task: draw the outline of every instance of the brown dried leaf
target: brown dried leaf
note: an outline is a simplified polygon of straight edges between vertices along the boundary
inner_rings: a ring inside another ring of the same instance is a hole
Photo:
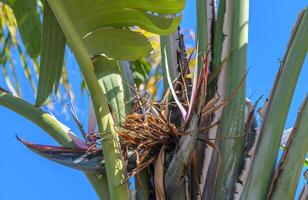
[[[165,146],[163,146],[157,158],[154,163],[154,169],[155,167],[154,175],[155,191],[157,200],[166,200],[166,197],[164,187],[164,168],[165,150]]]

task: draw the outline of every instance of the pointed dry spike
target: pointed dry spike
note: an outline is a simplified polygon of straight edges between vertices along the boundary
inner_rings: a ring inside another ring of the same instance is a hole
[[[267,111],[269,103],[269,99],[266,99],[262,107],[258,109],[258,112],[262,120],[265,118],[265,114]]]
[[[186,78],[188,71],[189,73],[189,66],[188,66],[194,51],[194,49],[189,56],[189,57],[186,63],[185,70],[186,71],[182,71],[184,70],[180,62],[180,72],[181,80],[183,83],[185,98],[188,106],[189,102],[188,91],[186,83],[187,78],[186,80],[185,76]]]
[[[213,122],[208,126],[204,128],[199,129],[199,132],[202,133],[206,133],[212,128],[216,126],[220,123],[220,121],[217,121]]]
[[[222,109],[226,104],[227,106],[227,102],[221,102],[219,103],[213,107],[209,108],[210,109],[205,112],[201,114],[204,116],[210,116],[208,115],[212,114],[218,110]]]
[[[214,97],[210,100],[209,100],[205,106],[203,108],[202,112],[205,113],[209,110],[214,107],[214,105],[218,102],[220,98],[216,96]]]
[[[70,111],[76,124],[77,124],[77,126],[82,134],[83,138],[88,142],[87,135],[83,128],[83,126],[80,122],[77,115],[73,105],[71,101]]]
[[[156,118],[160,121],[166,126],[168,125],[168,121],[167,121],[159,110],[160,109],[156,109],[158,108],[151,103],[153,102],[149,102],[149,104],[151,107],[151,111],[152,111],[160,117]]]
[[[255,103],[253,103],[255,104],[251,106],[250,101],[249,103],[246,99],[246,103],[248,104],[249,110],[247,116],[246,114],[245,125],[245,133],[247,133],[248,132],[250,128],[252,123],[253,123],[255,116],[255,111],[259,101],[260,101],[262,97],[263,96],[259,97]]]
[[[228,102],[234,98],[239,90],[240,90],[241,87],[245,82],[247,75],[247,71],[244,76],[242,78],[240,82],[233,92],[232,92],[230,96],[229,96],[220,103],[214,107],[210,108],[209,110],[202,114],[203,115],[205,116],[212,113],[228,104]]]

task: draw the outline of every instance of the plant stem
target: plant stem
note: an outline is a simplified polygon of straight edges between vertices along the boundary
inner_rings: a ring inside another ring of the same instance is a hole
[[[19,98],[7,93],[4,91],[0,90],[0,105],[1,105],[19,114],[29,120],[40,127],[45,131],[54,139],[60,144],[67,147],[74,147],[74,145],[71,138],[69,137],[67,133],[68,133],[69,129],[58,121],[54,117],[38,108],[35,107],[31,104]]]
[[[109,190],[107,177],[105,175],[101,175],[97,174],[98,175],[92,174],[87,174],[85,173],[86,176],[90,182],[92,186],[96,192],[98,196],[101,200],[110,200]]]
[[[208,6],[209,0],[196,0],[196,14],[197,30],[196,39],[198,47],[197,52],[196,58],[198,59],[197,63],[198,63],[197,69],[198,69],[197,74],[194,74],[194,78],[198,78],[197,77],[204,64],[204,59],[207,53],[207,49],[209,49],[209,41],[210,41],[208,29],[209,29],[208,25],[209,15],[208,10]],[[192,198],[198,198],[201,194],[201,189],[202,185],[200,185],[199,181],[192,181],[195,180],[199,180],[202,173],[204,158],[205,149],[206,145],[202,142],[197,142],[195,146],[195,155],[194,157],[196,161],[192,166],[191,175],[191,194]],[[200,134],[200,138],[205,139],[206,134]]]
[[[197,24],[197,36],[196,34],[197,40],[199,53],[198,58],[198,69],[200,70],[203,64],[203,59],[206,53],[209,43],[208,39],[208,35],[207,10],[207,0],[196,0],[196,4]]]
[[[105,138],[102,141],[103,151],[106,167],[106,171],[111,199],[129,199],[128,183],[123,181],[126,179],[126,168],[122,158],[118,137],[114,129],[114,122],[108,106],[107,100],[96,78],[93,65],[86,49],[76,29],[61,0],[47,0],[54,13],[66,37],[68,43],[71,49],[74,53],[77,61],[78,61],[80,69],[82,73],[91,97],[96,116],[99,131],[101,138]]]
[[[1,105],[19,114],[32,122],[41,128],[45,131],[54,139],[63,146],[68,147],[75,147],[75,146],[72,140],[68,135],[69,128],[60,122],[55,118],[49,114],[44,112],[40,109],[35,107],[31,104],[4,91],[0,89],[0,105]],[[96,179],[96,175],[90,174],[86,174],[86,175],[94,188],[97,194],[100,198],[103,197],[107,200],[109,199],[108,191],[106,194],[106,184],[103,179]]]
[[[218,138],[229,138],[238,136],[243,134],[245,121],[244,122],[245,99],[245,83],[241,85],[241,81],[244,77],[246,72],[247,58],[248,34],[248,22],[249,0],[233,0],[231,6],[232,16],[231,27],[230,44],[233,51],[226,69],[227,73],[226,74],[226,93],[225,97],[229,97],[239,87],[240,87],[237,93],[233,98],[229,100],[228,104],[224,107],[220,125],[219,124],[217,135]],[[217,182],[216,182],[214,195],[216,199],[230,199],[233,195],[233,187],[236,182],[242,157],[243,143],[243,136],[235,139],[225,139],[217,142],[221,155],[221,164],[218,169]]]

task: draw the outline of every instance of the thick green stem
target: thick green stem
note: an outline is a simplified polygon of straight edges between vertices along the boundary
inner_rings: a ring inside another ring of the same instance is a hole
[[[217,20],[215,21],[214,32],[212,36],[213,43],[212,50],[212,60],[210,64],[210,75],[209,84],[207,90],[209,100],[218,93],[220,97],[224,97],[225,93],[225,81],[224,70],[219,75],[220,78],[218,78],[218,73],[222,67],[222,62],[226,57],[226,52],[230,51],[229,42],[226,38],[225,34],[229,33],[231,31],[223,26],[231,19],[228,14],[230,9],[227,6],[227,2],[224,0],[219,0],[219,6],[217,16]],[[206,147],[205,152],[202,175],[203,175],[202,198],[207,199],[213,198],[213,187],[212,187],[215,177],[216,166],[215,162],[217,156],[215,151],[209,146]],[[217,134],[217,125],[209,130],[207,138],[215,138]],[[217,122],[221,117],[223,111],[219,110],[214,113],[213,122]]]
[[[218,172],[217,181],[215,187],[215,199],[228,199],[232,198],[234,186],[239,170],[243,147],[243,137],[240,137],[232,139],[227,139],[244,134],[244,121],[245,99],[245,85],[240,82],[244,78],[246,71],[248,37],[248,20],[249,0],[234,0],[231,5],[232,19],[230,26],[231,26],[230,44],[233,51],[226,69],[226,92],[225,97],[231,96],[238,88],[238,91],[235,96],[228,102],[227,106],[224,107],[220,125],[218,129],[217,137],[226,139],[220,140],[217,144],[221,154],[221,165],[217,167]]]
[[[198,53],[197,57],[198,61],[198,75],[204,63],[204,59],[206,55],[209,48],[209,34],[208,29],[209,29],[208,25],[209,19],[208,6],[209,0],[196,0],[196,13],[197,31],[196,38],[197,36]],[[191,194],[192,198],[197,198],[201,195],[201,191],[200,182],[194,180],[199,180],[202,174],[204,158],[205,149],[206,145],[202,142],[197,142],[195,146],[195,156],[196,162],[192,165],[191,176]],[[200,134],[200,138],[205,139],[207,134]],[[193,75],[197,78],[197,73]]]
[[[1,105],[19,114],[32,122],[40,127],[45,131],[54,139],[60,144],[67,147],[74,147],[72,140],[67,133],[68,133],[69,129],[58,121],[51,115],[45,112],[40,109],[35,107],[31,104],[19,98],[7,93],[7,92],[0,90],[0,105]]]
[[[101,200],[110,200],[109,190],[107,177],[104,175],[96,174],[85,174],[88,179],[90,182],[92,186],[96,192],[98,196]]]
[[[74,53],[90,94],[95,112],[100,135],[103,139],[102,142],[103,150],[106,166],[106,171],[111,199],[119,199],[124,200],[129,198],[129,194],[127,182],[124,182],[126,178],[126,168],[122,158],[121,151],[117,135],[114,129],[114,124],[112,116],[110,112],[106,98],[96,78],[93,65],[81,38],[78,34],[76,29],[74,26],[72,21],[63,5],[61,0],[47,0],[54,13],[65,35],[71,49]]]

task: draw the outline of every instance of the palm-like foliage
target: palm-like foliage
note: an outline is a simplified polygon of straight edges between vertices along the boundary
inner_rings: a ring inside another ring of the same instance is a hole
[[[19,139],[32,150],[52,160],[83,171],[87,176],[101,199],[127,199],[131,196],[138,199],[146,199],[154,197],[158,199],[256,199],[294,197],[296,183],[289,187],[289,182],[297,183],[308,145],[307,130],[307,97],[303,104],[279,165],[275,165],[286,118],[297,80],[308,49],[308,13],[307,8],[299,15],[268,102],[263,107],[262,122],[258,125],[255,119],[256,104],[252,105],[245,100],[245,86],[248,38],[248,1],[242,0],[228,1],[220,0],[217,15],[214,1],[197,0],[197,44],[194,70],[189,68],[192,57],[188,55],[181,35],[177,30],[181,17],[181,12],[185,4],[185,0],[117,0],[113,1],[103,0],[88,1],[84,0],[44,0],[43,5],[35,0],[8,0],[1,4],[3,14],[1,20],[2,30],[7,29],[10,34],[3,34],[4,51],[1,56],[5,75],[5,65],[10,59],[9,51],[10,45],[19,45],[15,35],[16,22],[27,53],[35,63],[40,55],[39,77],[35,107],[15,96],[20,93],[18,87],[14,88],[11,80],[6,76],[8,85],[14,95],[0,89],[0,104],[22,115],[45,130],[63,147],[55,147],[35,145]],[[38,108],[48,102],[54,88],[56,94],[59,85],[65,76],[63,67],[66,44],[74,54],[93,104],[99,132],[98,136],[88,135],[81,128],[85,141],[78,138],[56,119]],[[141,95],[135,86],[140,84],[135,77],[147,75],[148,58],[152,48],[145,31],[160,35],[164,86],[164,98],[158,103],[153,101],[146,95]],[[131,175],[136,175],[137,195],[128,190],[127,181]],[[25,73],[31,78],[25,67]],[[19,55],[24,56],[23,50]],[[17,87],[17,80],[13,79]]]

